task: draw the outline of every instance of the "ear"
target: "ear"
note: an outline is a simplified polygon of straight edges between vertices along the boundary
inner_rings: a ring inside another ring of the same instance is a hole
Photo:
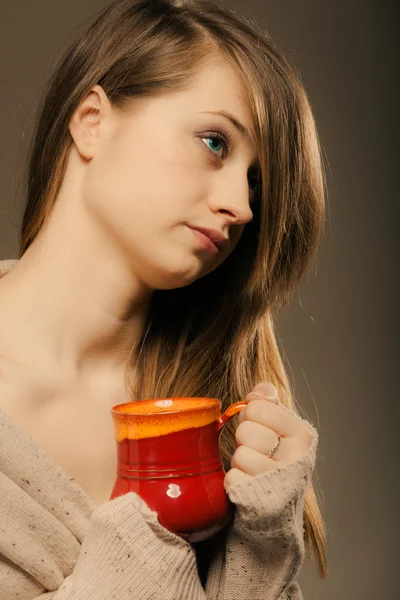
[[[99,145],[101,131],[104,129],[104,125],[107,118],[111,113],[111,105],[109,100],[102,87],[98,85],[94,85],[74,112],[69,124],[69,129],[79,154],[84,158],[89,159],[93,158]]]

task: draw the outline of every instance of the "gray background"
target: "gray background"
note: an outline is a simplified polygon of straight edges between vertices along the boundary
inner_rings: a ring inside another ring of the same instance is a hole
[[[397,21],[395,2],[291,0],[283,1],[225,0],[225,4],[265,26],[301,73],[313,107],[325,155],[329,190],[328,223],[316,266],[301,286],[292,304],[280,317],[279,333],[295,381],[297,393],[305,414],[320,431],[319,457],[316,471],[323,490],[323,511],[329,527],[328,547],[330,575],[326,581],[319,580],[313,567],[304,566],[300,578],[305,600],[319,600],[396,598],[399,578],[396,510],[399,504],[396,466],[398,403],[397,381],[399,304],[397,262],[399,209],[395,178],[395,145],[398,139],[398,98],[396,93]],[[17,257],[17,237],[23,199],[20,187],[21,171],[34,108],[51,64],[75,28],[105,3],[100,0],[34,0],[0,0],[0,258]]]

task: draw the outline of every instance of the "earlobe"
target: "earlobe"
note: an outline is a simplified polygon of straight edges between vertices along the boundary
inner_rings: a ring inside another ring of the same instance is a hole
[[[100,130],[101,124],[107,110],[106,104],[109,102],[104,92],[100,86],[95,85],[81,102],[75,111],[70,121],[69,130],[79,154],[86,159],[92,159],[94,156],[99,143]]]

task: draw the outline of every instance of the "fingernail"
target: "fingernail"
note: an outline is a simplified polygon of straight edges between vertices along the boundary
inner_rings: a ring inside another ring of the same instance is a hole
[[[265,396],[260,393],[258,393],[254,391],[253,391],[247,395],[246,398],[247,399],[251,399],[249,400],[255,399],[262,398],[260,399],[265,399]]]
[[[276,387],[271,383],[269,382],[262,382],[258,384],[257,384],[254,390],[254,393],[259,393],[265,398],[269,400],[277,400],[278,396],[278,392]]]

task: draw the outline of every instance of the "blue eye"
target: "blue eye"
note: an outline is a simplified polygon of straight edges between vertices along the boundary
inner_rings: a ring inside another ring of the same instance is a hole
[[[201,138],[202,139],[211,140],[215,146],[215,143],[217,146],[222,144],[224,151],[224,155],[225,157],[229,155],[232,147],[232,141],[231,136],[227,132],[219,131],[214,131],[212,132],[207,132],[206,136]],[[213,155],[217,154],[221,149],[208,147]]]

